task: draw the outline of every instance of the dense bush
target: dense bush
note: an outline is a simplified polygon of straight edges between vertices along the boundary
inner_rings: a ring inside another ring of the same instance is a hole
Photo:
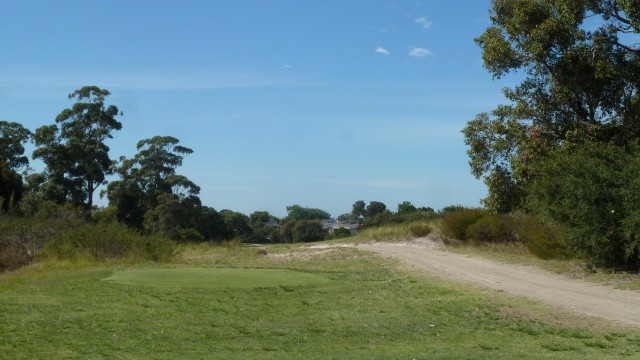
[[[567,229],[571,247],[596,265],[615,267],[640,268],[640,177],[640,161],[637,155],[612,145],[591,143],[585,143],[579,147],[562,149],[555,152],[545,161],[539,164],[539,171],[530,189],[529,204],[533,210]]]
[[[432,229],[430,225],[425,223],[413,223],[409,225],[409,230],[412,235],[418,237],[424,237],[428,235],[432,232]]]
[[[516,221],[511,215],[488,215],[479,219],[467,228],[466,233],[466,238],[469,239],[480,242],[514,242],[517,240],[516,225]]]
[[[328,240],[337,239],[349,237],[351,236],[351,230],[347,228],[337,228],[325,238]]]
[[[467,240],[467,231],[469,227],[482,218],[489,215],[488,211],[481,209],[459,209],[452,211],[446,212],[442,220],[442,228],[444,235],[460,240]]]
[[[542,222],[538,217],[528,216],[523,218],[519,219],[517,226],[518,236],[519,240],[525,244],[531,253],[542,259],[567,259],[573,256],[572,252],[567,242],[567,237],[566,232],[559,226]]]
[[[4,216],[0,217],[0,270],[12,270],[29,264],[33,262],[46,243],[64,231],[75,229],[85,223],[84,214],[69,206],[59,206],[52,203],[44,203],[38,213],[31,217],[24,217]]]
[[[155,236],[144,236],[122,224],[116,223],[100,223],[98,224],[86,224],[77,228],[66,230],[45,244],[40,256],[44,258],[69,259],[88,258],[100,261],[104,260],[124,258],[124,259],[162,261],[174,257],[175,243],[167,238]]]
[[[324,240],[326,233],[320,221],[314,220],[301,220],[297,221],[293,227],[292,232],[293,242],[310,242]]]

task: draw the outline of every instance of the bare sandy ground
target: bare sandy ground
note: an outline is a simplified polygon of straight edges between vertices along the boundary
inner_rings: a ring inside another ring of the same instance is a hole
[[[442,251],[436,242],[425,239],[403,243],[374,243],[357,245],[360,249],[374,251],[386,257],[396,258],[417,269],[484,288],[503,291],[509,294],[539,300],[544,303],[564,308],[581,315],[601,317],[623,324],[640,326],[640,293],[632,291],[620,290],[575,279],[571,279],[533,267],[504,264],[485,259]]]

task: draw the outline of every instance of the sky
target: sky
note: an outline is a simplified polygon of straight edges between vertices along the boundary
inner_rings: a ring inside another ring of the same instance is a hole
[[[218,210],[229,209],[246,213],[265,210],[277,216],[286,216],[286,206],[296,204],[324,209],[334,216],[349,212],[354,201],[382,201],[394,212],[402,201],[438,209],[448,205],[478,206],[486,193],[485,185],[470,174],[462,130],[468,120],[505,102],[501,89],[513,85],[508,78],[496,80],[482,67],[481,51],[474,41],[489,25],[490,0],[321,0],[194,0],[174,1],[150,0],[70,1],[0,0],[0,120],[19,122],[30,130],[54,123],[56,115],[73,104],[67,95],[83,86],[94,85],[112,92],[106,103],[120,108],[123,127],[108,143],[112,158],[135,155],[137,141],[159,135],[176,136],[182,145],[195,150],[178,170],[201,187],[201,202]],[[43,165],[31,160],[32,168],[41,169]],[[96,202],[106,206],[106,198]]]

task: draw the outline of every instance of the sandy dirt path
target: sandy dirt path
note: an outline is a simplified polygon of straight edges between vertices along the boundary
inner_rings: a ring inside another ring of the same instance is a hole
[[[627,325],[640,326],[640,293],[632,291],[620,290],[579,280],[571,279],[533,267],[505,264],[485,259],[447,252],[439,249],[435,242],[424,240],[419,242],[399,243],[375,243],[357,246],[361,249],[373,251],[387,257],[397,258],[412,267],[434,274],[486,288],[503,291],[509,294],[539,300],[545,303],[565,308],[581,315],[601,317]]]

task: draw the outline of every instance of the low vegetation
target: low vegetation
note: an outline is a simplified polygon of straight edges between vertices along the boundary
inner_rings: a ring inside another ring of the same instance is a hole
[[[182,245],[183,253],[172,265],[103,265],[83,266],[52,262],[0,275],[0,321],[3,325],[0,350],[6,358],[84,359],[89,357],[174,359],[177,353],[184,359],[217,358],[244,359],[409,358],[504,359],[520,358],[589,359],[638,356],[640,352],[640,333],[636,330],[614,326],[597,320],[584,320],[527,302],[509,299],[501,294],[467,289],[441,280],[400,270],[396,262],[354,249],[302,249],[295,245],[282,245],[268,248],[275,256],[257,256],[253,247]]]

